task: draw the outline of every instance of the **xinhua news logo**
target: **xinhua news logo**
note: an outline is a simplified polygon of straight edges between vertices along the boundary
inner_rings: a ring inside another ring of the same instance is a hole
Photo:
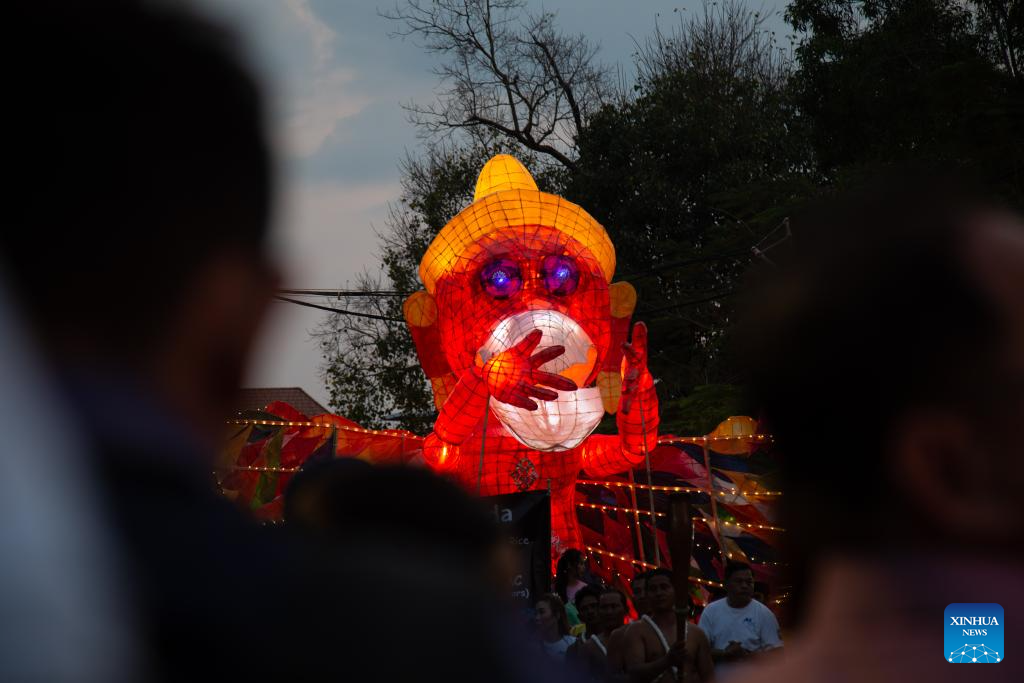
[[[1000,663],[1004,658],[1004,611],[1000,605],[993,603],[954,603],[946,606],[944,618],[944,657],[948,663]]]

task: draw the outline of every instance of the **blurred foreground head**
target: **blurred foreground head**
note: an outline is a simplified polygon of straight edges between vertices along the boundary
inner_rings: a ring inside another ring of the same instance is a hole
[[[511,558],[507,557],[508,543],[499,543],[497,527],[480,502],[454,483],[427,470],[410,467],[373,466],[353,458],[337,458],[305,468],[289,482],[285,497],[285,520],[291,527],[334,539],[372,537],[400,548],[423,546],[436,556],[444,557],[484,578],[504,593],[512,583]]]
[[[1021,218],[947,180],[930,180],[917,183],[888,183],[884,190],[846,197],[794,221],[794,253],[750,290],[746,308],[744,353],[755,392],[784,455],[787,525],[794,548],[815,560],[829,554],[877,554],[889,547],[980,554],[1016,553],[1024,533],[1024,473],[1020,435],[1024,420],[1024,229]]]
[[[11,70],[9,85],[14,119],[6,148],[14,186],[8,188],[10,214],[0,237],[0,260],[25,314],[48,352],[66,366],[129,374],[142,382],[202,430],[228,414],[256,328],[276,282],[263,257],[271,207],[271,163],[263,125],[263,108],[257,84],[236,55],[232,39],[216,27],[164,4],[108,1],[83,3],[17,2],[5,13],[19,67]]]

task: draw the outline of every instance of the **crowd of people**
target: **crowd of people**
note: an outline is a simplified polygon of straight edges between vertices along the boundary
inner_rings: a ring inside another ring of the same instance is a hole
[[[631,681],[643,683],[662,680],[701,681],[736,679],[746,664],[763,658],[783,646],[779,625],[774,613],[754,596],[754,570],[745,563],[731,562],[725,567],[725,596],[708,603],[697,618],[692,614],[690,596],[677,594],[672,569],[658,568],[636,574],[629,583],[633,604],[621,590],[581,579],[588,575],[585,557],[580,550],[567,550],[559,561],[555,587],[563,590],[539,597],[535,610],[536,633],[547,656],[577,676],[594,681]]]
[[[745,373],[783,458],[783,501],[797,621],[784,649],[774,615],[756,599],[750,566],[725,567],[726,594],[692,620],[667,568],[633,577],[629,595],[588,583],[583,554],[566,557],[552,593],[537,599],[532,630],[523,628],[496,588],[508,585],[506,550],[468,494],[426,472],[385,470],[347,463],[297,481],[284,527],[262,528],[215,492],[210,473],[253,343],[280,278],[269,255],[275,181],[261,90],[227,32],[175,6],[126,0],[80,3],[37,0],[8,7],[9,180],[7,225],[0,233],[0,341],[2,349],[0,528],[0,681],[256,680],[444,680],[501,682],[575,680],[933,681],[958,678],[939,655],[942,609],[952,602],[1000,603],[1009,616],[1024,611],[1024,463],[1018,429],[1024,418],[1024,223],[1019,214],[961,179],[890,177],[873,189],[830,199],[793,220],[796,248],[751,286],[739,330]],[[1021,680],[1013,656],[987,670],[986,681]],[[1005,649],[1019,654],[1020,632],[1010,629]]]

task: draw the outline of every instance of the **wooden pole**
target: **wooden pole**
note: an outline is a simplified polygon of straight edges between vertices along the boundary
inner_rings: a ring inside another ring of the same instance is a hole
[[[646,564],[646,556],[643,541],[641,521],[636,490],[634,472],[632,468],[628,472],[630,484],[635,484],[629,487],[630,497],[634,515],[634,526],[636,533],[636,538],[639,560]]]
[[[655,565],[661,567],[660,545],[658,541],[652,476],[650,459],[646,436],[646,427],[642,393],[638,398],[641,416],[642,444],[644,455],[646,470],[649,499],[650,515],[650,525],[655,557]],[[641,536],[641,546],[642,544],[642,534]]]
[[[689,573],[692,555],[693,527],[689,496],[685,494],[675,494],[669,498],[669,523],[668,544],[671,564],[673,571],[673,582],[676,594],[676,607],[683,610],[689,615]]]
[[[721,524],[719,519],[716,496],[710,460],[710,453],[706,436],[703,440],[703,450],[708,486],[708,492],[712,514],[713,532],[718,542],[723,571],[727,562],[726,551],[724,544],[724,537],[721,530]]]

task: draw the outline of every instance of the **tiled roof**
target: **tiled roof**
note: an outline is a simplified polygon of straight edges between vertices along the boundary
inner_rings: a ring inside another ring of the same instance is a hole
[[[299,387],[276,387],[274,388],[244,388],[239,391],[237,402],[237,410],[261,410],[269,404],[275,401],[283,401],[308,417],[331,412],[320,404]]]

